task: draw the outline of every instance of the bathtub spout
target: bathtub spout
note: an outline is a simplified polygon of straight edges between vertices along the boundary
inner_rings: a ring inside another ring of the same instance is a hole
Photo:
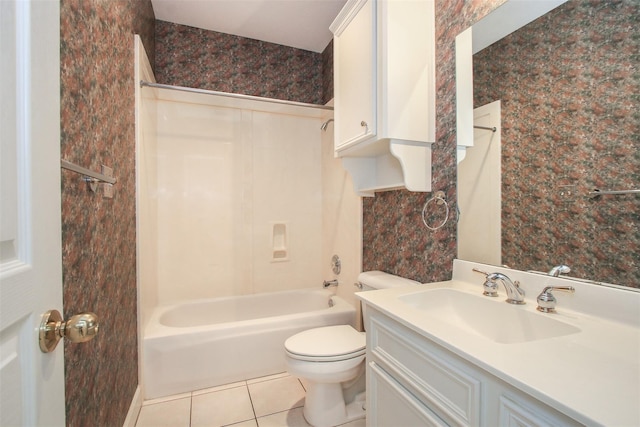
[[[323,288],[328,288],[334,286],[338,286],[338,280],[334,279],[334,280],[327,281],[323,281]]]

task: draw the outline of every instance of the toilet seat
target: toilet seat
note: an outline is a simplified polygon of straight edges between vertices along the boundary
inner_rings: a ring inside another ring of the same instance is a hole
[[[352,327],[348,325],[338,325],[311,329],[294,335],[285,341],[285,349],[287,354],[294,359],[307,361],[322,362],[328,362],[345,360],[361,356],[365,353],[366,345],[366,341],[365,334],[357,331]]]

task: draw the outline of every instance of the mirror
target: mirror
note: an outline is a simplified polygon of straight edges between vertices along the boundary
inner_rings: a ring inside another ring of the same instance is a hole
[[[640,195],[633,194],[589,196],[593,190],[632,190],[640,187],[640,116],[637,103],[640,90],[640,29],[636,21],[640,13],[640,3],[633,1],[604,2],[573,0],[556,2],[545,11],[532,11],[532,6],[551,2],[509,0],[459,36],[456,42],[458,149],[459,258],[473,261],[507,265],[512,268],[547,272],[556,265],[565,264],[571,267],[570,276],[636,288],[640,287]],[[486,34],[482,26],[499,30],[521,18],[511,7],[525,5],[522,21],[528,24],[509,35],[492,35],[486,42],[477,42],[478,36]],[[481,110],[477,115],[475,125],[490,129],[474,129],[474,108],[486,106],[497,101],[499,108],[492,113]],[[486,167],[492,152],[481,145],[498,145],[499,156],[496,164]],[[498,187],[482,192],[482,183],[488,180]],[[485,194],[500,194],[496,202]],[[463,225],[470,219],[479,221],[473,225]],[[500,172],[486,175],[487,169]],[[498,124],[492,133],[492,121]]]

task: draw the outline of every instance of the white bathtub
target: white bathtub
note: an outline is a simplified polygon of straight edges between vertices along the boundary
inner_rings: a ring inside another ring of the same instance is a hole
[[[175,305],[159,307],[155,309],[145,330],[143,348],[143,377],[145,400],[195,390],[286,371],[283,342],[291,335],[310,328],[340,324],[355,324],[355,310],[353,306],[326,290],[309,289],[192,301]]]

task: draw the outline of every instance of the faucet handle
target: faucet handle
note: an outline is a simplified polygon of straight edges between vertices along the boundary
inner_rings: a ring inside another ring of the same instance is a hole
[[[484,276],[488,276],[492,273],[488,273],[482,270],[480,270],[476,268],[472,268],[472,271],[482,274],[486,275]]]
[[[493,280],[488,279],[484,281],[483,288],[483,295],[485,296],[494,297],[498,297],[498,293],[497,291],[498,287],[498,283]]]
[[[537,310],[543,312],[547,313],[551,312],[555,312],[555,308],[557,301],[555,297],[552,293],[553,290],[563,291],[571,293],[575,293],[575,288],[571,286],[549,286],[544,288],[542,292],[538,295],[537,300],[538,305]]]
[[[485,275],[486,279],[483,285],[483,295],[491,297],[498,297],[498,285],[494,279],[490,278],[492,274],[475,268],[473,268],[472,271]]]

